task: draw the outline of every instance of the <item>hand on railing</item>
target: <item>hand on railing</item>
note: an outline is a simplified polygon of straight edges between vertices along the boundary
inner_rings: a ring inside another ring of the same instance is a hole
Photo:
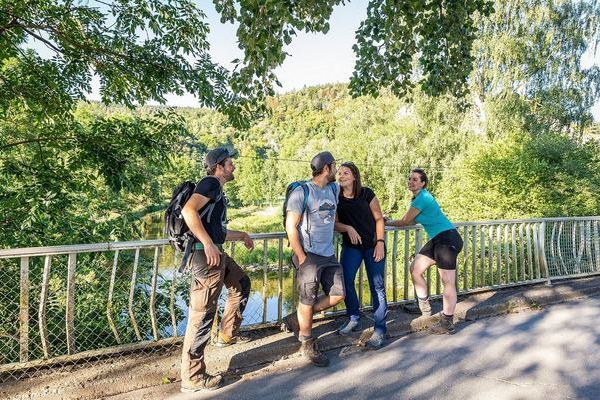
[[[252,238],[246,233],[245,234],[243,239],[244,243],[244,244],[247,249],[252,250],[254,249],[254,243]]]

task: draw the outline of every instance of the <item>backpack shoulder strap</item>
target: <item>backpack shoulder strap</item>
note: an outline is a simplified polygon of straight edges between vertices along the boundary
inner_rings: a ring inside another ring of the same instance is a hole
[[[309,193],[309,189],[307,184],[302,182],[300,186],[302,187],[304,196],[302,212],[303,215],[306,211],[308,206]]]

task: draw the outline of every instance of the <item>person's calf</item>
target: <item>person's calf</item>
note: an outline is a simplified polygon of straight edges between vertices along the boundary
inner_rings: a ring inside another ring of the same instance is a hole
[[[345,296],[332,296],[334,295],[328,297],[330,297],[330,307],[332,307],[342,302],[345,298]]]
[[[300,303],[297,310],[297,316],[299,331],[299,335],[306,335],[310,336],[312,332],[313,312],[313,305],[307,305]]]
[[[317,313],[323,311],[332,307],[343,301],[345,297],[343,296],[333,296],[321,295],[313,307],[313,313]]]
[[[443,295],[443,311],[446,315],[450,315],[454,314],[457,302],[457,294],[455,286],[451,285],[450,287],[445,287]]]

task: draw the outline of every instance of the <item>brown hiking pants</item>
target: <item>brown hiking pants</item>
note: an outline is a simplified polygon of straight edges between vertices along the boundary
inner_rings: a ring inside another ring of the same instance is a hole
[[[204,350],[210,339],[211,329],[217,310],[218,301],[223,285],[228,289],[228,295],[220,327],[222,334],[228,337],[236,336],[242,321],[242,314],[245,308],[250,292],[250,279],[236,262],[225,253],[221,253],[220,264],[216,267],[208,267],[204,250],[198,250],[193,253],[190,263],[192,274],[189,305],[189,310],[187,326],[183,344],[181,370],[181,376],[182,382],[193,382],[201,379],[205,372]]]

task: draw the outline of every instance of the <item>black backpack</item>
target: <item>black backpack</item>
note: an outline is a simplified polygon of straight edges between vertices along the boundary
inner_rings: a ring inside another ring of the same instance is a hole
[[[185,268],[195,239],[186,224],[181,212],[186,203],[194,192],[196,185],[190,181],[185,181],[176,187],[173,192],[171,199],[165,213],[165,224],[164,233],[175,250],[179,251],[184,253],[179,271],[182,272]]]
[[[186,181],[175,187],[170,201],[165,212],[165,224],[164,233],[175,250],[183,253],[181,264],[179,270],[180,274],[184,271],[194,245],[197,241],[189,229],[181,213],[186,203],[195,191],[196,184],[190,181]],[[206,205],[200,215],[200,218],[208,214],[208,221],[210,221],[215,204],[221,199],[222,192],[220,192],[219,197],[215,200]],[[209,176],[202,179],[211,178],[216,179],[215,177]]]

